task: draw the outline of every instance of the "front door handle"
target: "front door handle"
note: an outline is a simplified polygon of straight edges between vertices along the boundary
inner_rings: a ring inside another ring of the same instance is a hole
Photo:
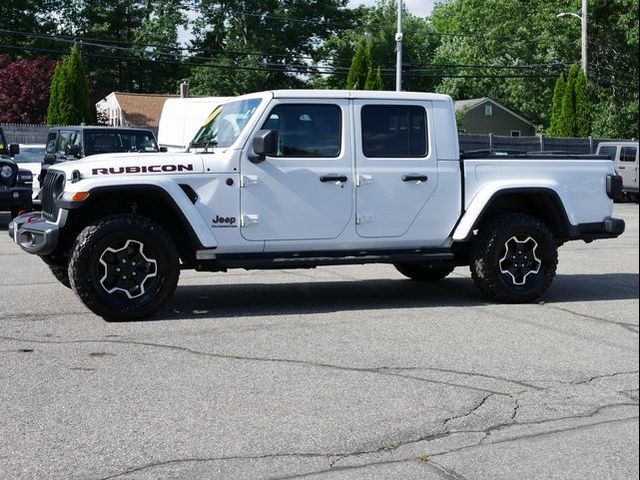
[[[402,181],[407,182],[424,182],[428,181],[428,177],[424,175],[408,174],[410,175],[403,175],[402,177]]]
[[[336,183],[343,183],[347,182],[347,176],[343,175],[322,175],[324,176],[320,176],[320,182],[325,183],[329,182]]]
[[[619,166],[618,169],[620,170],[624,170],[627,168],[624,166]]]

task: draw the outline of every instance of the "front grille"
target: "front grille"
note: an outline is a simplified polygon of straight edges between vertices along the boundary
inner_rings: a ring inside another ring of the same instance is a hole
[[[42,191],[41,204],[44,218],[51,221],[56,221],[57,219],[59,208],[56,201],[63,191],[65,180],[65,175],[61,172],[53,170],[48,170],[44,179],[42,186]]]

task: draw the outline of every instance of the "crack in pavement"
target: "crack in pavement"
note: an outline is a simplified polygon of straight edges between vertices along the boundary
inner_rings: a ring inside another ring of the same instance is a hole
[[[442,385],[498,395],[509,396],[508,393],[456,383],[430,379],[388,371],[395,367],[354,367],[302,360],[281,358],[257,357],[218,353],[202,351],[182,346],[132,340],[87,339],[62,341],[29,339],[7,336],[0,336],[0,340],[30,343],[59,345],[72,344],[113,344],[142,346],[167,349],[180,352],[202,356],[227,360],[259,362],[278,363],[297,365],[302,365],[334,370],[396,377],[426,383]],[[447,409],[439,409],[447,411]]]
[[[432,461],[427,460],[426,463],[428,465],[435,468],[438,472],[436,473],[441,473],[442,478],[446,480],[466,480],[466,477],[465,477],[454,470],[450,468]]]
[[[635,329],[639,328],[639,325],[627,322],[619,322],[604,318],[592,315],[577,312],[570,309],[546,303],[539,303],[538,305],[567,313],[583,318],[592,320],[601,323],[612,324],[618,326],[634,333],[639,333]]]
[[[475,377],[479,377],[511,383],[531,389],[540,390],[544,390],[544,388],[528,383],[503,377],[475,372],[455,370],[435,367],[383,367],[391,370],[406,371],[410,370],[417,371],[423,370],[436,372],[457,374]]]
[[[452,480],[464,480],[463,476],[449,468],[431,461],[431,457],[436,457],[471,449],[533,439],[555,434],[582,430],[603,425],[638,420],[640,416],[635,416],[617,419],[605,420],[597,422],[518,436],[490,442],[484,442],[486,435],[474,444],[434,453],[427,452],[422,458],[413,456],[406,458],[368,462],[355,465],[336,465],[336,460],[330,462],[327,468],[320,470],[315,470],[304,473],[277,477],[270,477],[270,480],[288,480],[343,471],[356,470],[376,466],[415,462],[438,468],[442,468],[441,472],[446,473],[450,476],[444,478]],[[101,477],[97,480],[109,480],[124,477],[131,474],[154,468],[182,463],[199,463],[221,461],[246,460],[260,460],[274,458],[324,458],[328,460],[338,456],[341,460],[351,457],[385,452],[383,448],[369,451],[354,452],[346,454],[324,453],[294,453],[268,454],[256,456],[242,456],[206,457],[177,459],[155,462],[136,467],[130,468],[122,472]],[[606,408],[627,404],[617,404],[600,407],[592,415],[580,415],[562,418],[564,419],[593,417]],[[543,424],[557,421],[562,419],[554,419],[537,422],[517,423],[513,425]],[[450,435],[468,433],[483,433],[492,429],[483,430],[450,432]],[[402,446],[419,441],[417,440],[402,445]],[[420,441],[431,441],[428,438]],[[426,455],[427,461],[422,460]]]

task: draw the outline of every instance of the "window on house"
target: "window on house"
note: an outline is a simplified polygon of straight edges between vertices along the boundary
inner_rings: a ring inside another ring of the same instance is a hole
[[[512,138],[513,137],[520,137],[521,135],[521,131],[519,130],[511,130],[510,134]]]
[[[486,104],[484,108],[485,116],[492,116],[493,111],[492,106],[493,105],[487,104]]]

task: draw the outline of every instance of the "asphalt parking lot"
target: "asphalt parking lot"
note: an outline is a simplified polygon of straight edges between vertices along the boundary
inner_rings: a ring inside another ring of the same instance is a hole
[[[88,312],[72,292],[56,282],[40,259],[20,252],[0,227],[0,478],[58,479],[449,479],[638,479],[638,350],[639,266],[638,205],[617,205],[615,214],[627,220],[627,231],[621,238],[589,244],[574,242],[561,248],[559,275],[541,304],[512,306],[488,304],[477,293],[467,269],[460,269],[439,285],[427,286],[406,281],[390,266],[332,267],[301,271],[236,271],[224,274],[184,272],[173,300],[154,321],[110,324]]]

